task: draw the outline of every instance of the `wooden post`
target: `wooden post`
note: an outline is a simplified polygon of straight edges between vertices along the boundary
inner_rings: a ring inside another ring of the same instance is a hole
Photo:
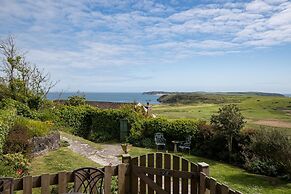
[[[104,193],[107,194],[111,194],[111,190],[112,174],[112,167],[110,166],[105,166],[104,169],[105,174],[104,181]]]
[[[122,157],[122,163],[129,164],[130,164],[131,158],[132,157],[128,154],[123,154]]]
[[[131,163],[131,156],[128,154],[123,154],[122,157],[122,163],[127,164],[126,167],[125,182],[125,193],[126,193],[130,194],[131,192],[131,165],[130,167]]]
[[[209,165],[207,163],[203,162],[199,163],[198,164],[199,172],[201,172],[205,174],[205,176],[208,176],[209,178],[210,174]],[[202,188],[199,189],[200,193],[198,194],[208,194],[211,192],[205,188],[205,191],[206,192],[202,192],[202,191],[204,188],[200,189]],[[200,188],[201,186],[201,182],[200,183]],[[201,181],[201,179],[199,180]],[[201,177],[201,174],[200,175]]]

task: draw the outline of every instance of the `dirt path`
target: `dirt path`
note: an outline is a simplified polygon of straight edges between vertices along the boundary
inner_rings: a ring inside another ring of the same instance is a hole
[[[278,120],[261,120],[253,122],[254,124],[261,125],[269,126],[274,127],[289,128],[291,128],[291,123],[289,122],[282,121]]]
[[[74,140],[67,137],[61,136],[61,139],[67,141],[71,145],[67,148],[69,148],[73,151],[91,160],[103,166],[112,165],[116,165],[120,163],[122,163],[121,162],[118,157],[121,153],[122,155],[122,150],[120,144],[102,144],[102,148],[101,150],[97,150],[97,149],[87,144],[80,141]]]

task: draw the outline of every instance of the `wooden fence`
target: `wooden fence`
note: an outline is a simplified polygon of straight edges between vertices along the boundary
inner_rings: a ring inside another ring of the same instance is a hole
[[[115,166],[107,166],[101,169],[104,173],[104,194],[110,194],[111,192],[112,176],[117,177],[118,193],[121,194],[144,194],[146,193],[151,194],[155,193],[160,194],[171,193],[175,194],[180,193],[184,194],[188,193],[195,194],[241,194],[240,192],[232,190],[227,186],[219,183],[214,179],[209,176],[209,166],[205,163],[201,163],[195,164],[177,156],[173,156],[168,154],[157,153],[155,154],[150,154],[134,158],[132,158],[128,155],[123,155],[122,160],[122,164]],[[34,187],[35,188],[40,188],[42,194],[49,194],[51,191],[49,187],[53,185],[57,186],[58,194],[68,193],[68,184],[74,183],[73,172],[61,172],[57,174],[44,174],[40,176],[28,176],[13,180],[12,187],[14,191],[23,191],[23,194],[31,194]],[[0,193],[6,194],[10,193],[9,189],[4,187],[4,191]]]

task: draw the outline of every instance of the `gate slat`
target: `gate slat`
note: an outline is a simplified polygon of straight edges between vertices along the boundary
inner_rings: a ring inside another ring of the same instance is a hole
[[[188,194],[188,187],[189,189],[188,182],[189,182],[188,179],[182,179],[182,193],[184,194]],[[182,171],[184,171],[188,172],[189,168],[189,162],[187,160],[183,159],[182,160]]]
[[[162,153],[156,153],[156,168],[162,168]],[[156,181],[157,185],[161,187],[163,186],[162,183],[162,176],[160,176],[156,175]]]
[[[148,159],[148,167],[154,167],[154,154],[149,154],[147,155]],[[148,194],[154,194],[153,188],[152,190],[148,184]],[[149,178],[152,180],[154,180],[154,175],[149,175]]]
[[[23,194],[31,194],[32,192],[32,176],[27,176],[23,178]]]
[[[171,169],[171,155],[167,154],[164,154],[164,168],[167,169]],[[164,183],[165,191],[168,191],[166,192],[171,193],[171,177],[164,177]]]
[[[191,194],[198,194],[198,181],[199,183],[198,179],[194,178],[192,178],[191,181]],[[191,172],[198,172],[198,165],[193,163],[191,163]]]
[[[221,192],[223,194],[228,194],[229,189],[228,186],[227,186],[223,184],[222,183]]]
[[[210,178],[210,194],[216,194],[216,185],[217,183],[215,179],[214,178]]]
[[[42,175],[41,176],[41,194],[49,194],[50,192],[50,175],[48,174],[44,174]]]
[[[65,172],[60,172],[58,175],[58,192],[59,194],[64,193],[68,192],[67,191],[67,173]]]
[[[200,175],[200,183],[199,190],[200,192],[198,193],[203,194],[206,192],[206,174],[201,172]]]
[[[104,169],[104,193],[109,194],[111,194],[111,190],[112,176],[112,167],[110,166],[105,166]],[[118,168],[118,189],[119,187],[119,182],[121,178],[120,177],[120,168]],[[119,167],[121,166],[123,165],[119,165]]]
[[[131,186],[132,188],[132,194],[137,194],[138,192],[138,178],[133,172],[132,174]],[[138,158],[136,158],[138,157],[134,158],[131,160],[131,164],[134,165],[136,165],[137,167],[138,163]]]
[[[179,182],[179,178],[173,178],[173,193],[180,193],[180,189],[179,187],[180,183]],[[180,157],[174,155],[173,158],[173,169],[176,170],[180,170]]]
[[[126,165],[124,164],[119,164],[118,169],[118,193],[121,194],[126,194],[126,186],[125,179],[126,169]],[[111,188],[111,177],[110,179],[110,190]]]
[[[142,180],[140,180],[140,194],[146,194],[146,185],[144,181]],[[144,166],[145,168],[146,164],[146,155],[144,155],[140,157],[140,166]]]

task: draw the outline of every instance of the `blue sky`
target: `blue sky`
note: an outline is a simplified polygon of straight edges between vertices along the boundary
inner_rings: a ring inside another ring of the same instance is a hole
[[[116,0],[85,0],[81,1],[63,0],[45,0],[41,1],[29,0],[0,0],[0,38],[4,39],[9,35],[14,35],[19,48],[27,52],[28,60],[50,72],[53,80],[60,80],[54,91],[123,92],[135,92],[153,90],[182,91],[257,91],[291,93],[291,2],[287,0],[257,0],[253,1],[211,0],[198,0],[194,1],[184,0],[162,0],[158,1],[148,0],[130,0],[126,1]]]

